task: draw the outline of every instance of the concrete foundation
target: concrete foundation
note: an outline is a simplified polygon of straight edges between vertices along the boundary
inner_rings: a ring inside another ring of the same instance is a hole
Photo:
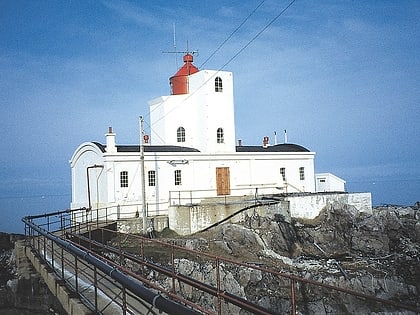
[[[189,235],[200,231],[216,223],[249,206],[263,201],[253,201],[251,196],[246,197],[233,197],[213,198],[207,199],[197,204],[192,205],[172,206],[167,210],[168,216],[164,215],[148,218],[147,227],[153,227],[155,231],[161,231],[166,228],[169,228],[180,235]],[[354,207],[360,212],[372,213],[372,208],[371,193],[338,193],[308,193],[276,197],[279,199],[284,198],[275,204],[256,207],[238,214],[228,220],[232,223],[243,221],[246,215],[251,215],[255,212],[261,216],[273,217],[281,214],[286,221],[292,217],[314,219],[325,206],[335,203],[346,204]],[[143,227],[142,218],[137,218],[118,220],[118,231],[129,233],[143,233]]]
[[[191,206],[185,206],[171,207],[168,211],[169,227],[180,235],[189,235],[200,231],[220,221],[250,205],[249,203],[240,203],[220,204],[215,204],[207,203]],[[282,215],[286,221],[290,221],[290,214],[288,204],[288,202],[281,201],[271,205],[261,205],[244,211],[232,217],[229,222],[233,223],[243,221],[246,216],[250,216],[256,213],[261,216],[266,216],[273,217],[276,215]]]
[[[295,196],[289,196],[285,198],[289,203],[291,217],[314,219],[325,206],[335,203],[346,204],[355,207],[360,212],[372,213],[372,204],[371,193],[314,193],[316,194],[311,194]]]
[[[143,220],[140,216],[140,218],[120,219],[117,223],[117,231],[125,233],[136,234],[144,234],[148,232],[143,230]],[[164,215],[149,217],[147,219],[147,227],[151,228],[152,226],[154,231],[160,232],[169,226],[168,216]]]

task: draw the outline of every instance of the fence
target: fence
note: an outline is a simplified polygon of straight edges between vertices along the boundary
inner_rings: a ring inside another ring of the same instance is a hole
[[[246,313],[258,314],[295,313],[305,308],[305,299],[312,292],[321,290],[338,295],[345,294],[355,299],[362,299],[383,305],[387,304],[398,309],[404,309],[419,312],[416,308],[351,290],[338,287],[266,268],[254,262],[244,263],[187,248],[173,240],[169,242],[154,240],[135,235],[122,233],[108,227],[113,221],[108,218],[106,209],[92,213],[86,209],[76,209],[23,218],[28,243],[37,254],[74,293],[93,311],[98,314],[136,314],[147,313],[154,314],[155,309],[170,314],[234,314],[242,310]],[[241,290],[233,287],[225,280],[246,272],[253,278],[263,280],[270,279],[270,283],[275,283],[275,287],[264,288],[260,285],[260,295],[278,303],[268,305],[260,300],[253,300]]]

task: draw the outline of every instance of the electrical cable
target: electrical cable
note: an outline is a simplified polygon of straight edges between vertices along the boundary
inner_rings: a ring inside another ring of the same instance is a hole
[[[216,54],[224,45],[247,21],[259,8],[265,1],[266,0],[262,0],[258,5],[242,22],[224,41],[217,47],[214,51],[199,67],[200,68],[202,67]]]
[[[192,96],[212,79],[216,76],[219,71],[221,71],[229,64],[234,60],[248,47],[268,28],[280,17],[297,1],[295,0],[291,0],[283,10],[278,14],[253,37],[240,49],[221,67],[207,80],[192,93],[188,94],[188,95],[183,101],[183,102],[173,107],[170,111],[166,112],[163,116],[155,121],[155,123],[160,121],[166,117],[170,113],[176,109],[177,107],[181,105]],[[260,7],[258,6],[254,11]],[[245,22],[240,25],[241,27]],[[231,36],[227,37],[230,39]],[[251,12],[250,16],[253,14]]]

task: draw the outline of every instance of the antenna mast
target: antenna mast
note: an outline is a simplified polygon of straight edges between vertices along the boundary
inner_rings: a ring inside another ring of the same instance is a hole
[[[175,55],[175,60],[176,68],[178,68],[177,55],[176,38],[176,26],[174,21],[173,26],[173,44]]]
[[[174,21],[173,26],[173,51],[162,51],[162,53],[175,54],[175,59],[176,69],[178,69],[178,65],[177,56],[179,54],[191,54],[193,55],[197,54],[198,56],[198,50],[190,51],[188,41],[187,42],[187,50],[185,51],[177,51],[176,36],[176,25]]]

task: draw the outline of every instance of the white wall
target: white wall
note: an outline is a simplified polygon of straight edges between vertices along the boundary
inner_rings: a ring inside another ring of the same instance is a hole
[[[345,190],[345,180],[342,179],[330,173],[317,173],[319,174],[315,174],[316,186],[316,191],[319,192],[344,192]]]
[[[344,193],[340,194],[332,193],[326,193],[324,194],[314,194],[303,196],[290,196],[286,198],[290,206],[290,213],[292,217],[298,217],[311,219],[315,218],[324,207],[329,204],[338,203],[352,205],[360,212],[372,213],[372,208],[371,193]]]
[[[231,195],[237,196],[254,194],[257,187],[259,194],[306,191],[314,193],[314,152],[299,152],[293,153],[283,152],[267,153],[263,152],[224,154],[205,154],[197,152],[183,152],[179,153],[161,152],[145,152],[145,169],[147,201],[152,210],[166,210],[169,199],[169,192],[180,192],[183,198],[199,198],[216,196],[216,167],[229,167]],[[86,167],[96,164],[105,165],[103,169],[91,169],[91,176],[100,176],[91,179],[91,198],[95,205],[120,205],[139,204],[142,199],[140,157],[138,152],[103,153],[98,149],[94,151],[96,144],[80,146],[76,154],[77,159],[72,160],[73,191],[72,206],[87,206],[87,192]],[[156,172],[156,186],[148,186],[147,174],[152,169]],[[120,171],[128,171],[128,187],[120,187]],[[174,185],[174,170],[181,170],[182,178],[182,185]],[[283,182],[280,172],[280,167],[286,167],[287,185]],[[305,180],[299,180],[299,167],[305,167]],[[187,160],[187,164],[169,164],[170,160]],[[101,186],[93,189],[93,183]],[[97,197],[96,191],[100,192]]]
[[[72,197],[71,208],[89,207],[87,183],[88,179],[87,168],[96,165],[103,166],[102,152],[94,143],[83,143],[75,152],[70,161],[72,178]],[[90,199],[92,207],[99,207],[107,202],[107,195],[108,193],[105,169],[101,167],[89,168]]]
[[[233,83],[232,72],[203,70],[194,74],[189,77],[190,94],[164,96],[155,99],[149,102],[150,110],[150,122],[152,127],[151,138],[151,144],[160,144],[177,145],[195,148],[205,153],[230,152],[235,152],[235,131],[234,114]],[[214,87],[214,80],[216,76],[222,77],[223,86],[223,92],[215,92]],[[185,128],[186,141],[182,143],[177,142],[177,129],[181,126]],[[224,143],[217,143],[217,130],[219,127],[224,129]]]

